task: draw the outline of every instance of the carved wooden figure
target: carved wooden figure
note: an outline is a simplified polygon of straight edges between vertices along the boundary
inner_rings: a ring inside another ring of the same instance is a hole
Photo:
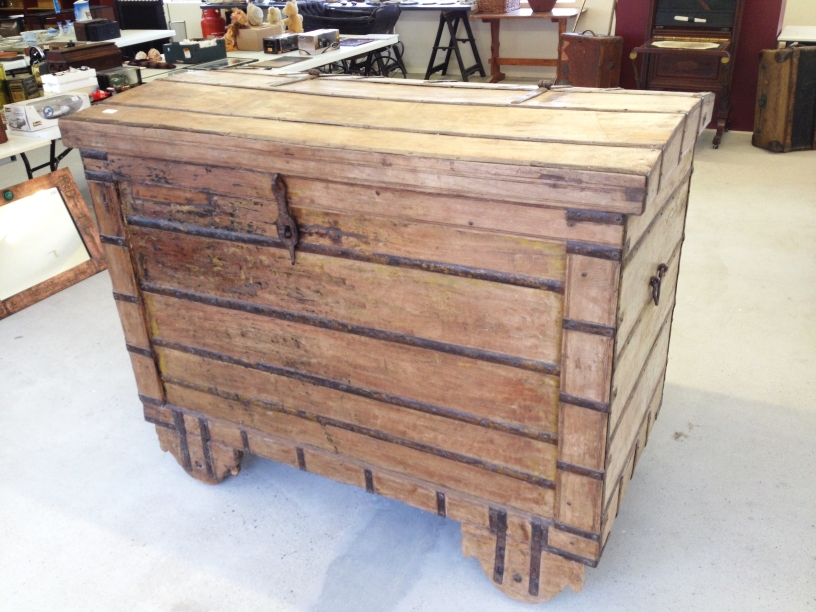
[[[545,601],[567,586],[580,591],[586,566],[597,565],[631,475],[660,408],[695,140],[712,117],[713,95],[418,83],[340,78],[277,77],[239,70],[179,75],[134,89],[60,123],[66,145],[81,148],[146,419],[155,425],[162,444],[194,478],[213,484],[238,471],[243,453],[256,454],[399,500],[462,523],[463,553],[476,557],[490,580],[508,596],[527,602]]]

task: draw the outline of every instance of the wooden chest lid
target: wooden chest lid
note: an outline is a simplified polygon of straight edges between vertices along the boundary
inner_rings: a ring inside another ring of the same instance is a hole
[[[660,178],[688,152],[711,117],[714,95],[577,89],[545,90],[530,86],[458,84],[346,77],[270,76],[251,70],[186,72],[136,88],[59,122],[66,146],[149,157],[240,168],[248,167],[372,185],[390,185],[413,190],[560,207],[575,207],[638,215],[660,189]],[[305,162],[288,169],[294,159]]]

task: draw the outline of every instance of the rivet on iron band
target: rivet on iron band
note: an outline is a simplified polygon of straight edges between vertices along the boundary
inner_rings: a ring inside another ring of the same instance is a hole
[[[444,493],[440,492],[436,492],[437,510],[437,514],[442,517],[446,517],[447,512],[446,507],[446,497]]]
[[[501,585],[503,581],[505,566],[506,545],[507,511],[490,508],[490,523],[495,526],[496,542],[493,579],[495,583]]]
[[[200,436],[205,463],[206,471],[209,478],[214,479],[215,475],[210,446],[210,442],[211,438],[207,420],[203,417],[198,417]]]
[[[531,524],[532,532],[532,536],[530,546],[530,570],[528,594],[536,597],[539,593],[539,589],[541,566],[541,557],[542,549],[545,539],[546,528],[542,524],[537,521],[533,520]]]
[[[174,422],[179,438],[179,446],[184,468],[188,473],[192,473],[192,462],[190,456],[184,419],[182,412],[174,409],[172,412],[173,414]]]

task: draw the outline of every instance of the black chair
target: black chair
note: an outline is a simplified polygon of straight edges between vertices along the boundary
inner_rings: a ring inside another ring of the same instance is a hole
[[[303,17],[303,27],[305,31],[321,29],[338,29],[340,34],[349,35],[392,34],[401,12],[399,5],[385,5],[371,9],[349,10],[327,7],[323,2],[309,1],[297,4],[299,12]],[[403,43],[399,42],[386,49],[376,51],[345,60],[341,63],[340,68],[343,72],[354,74],[387,76],[399,70],[405,78],[407,74],[402,58],[403,52]]]

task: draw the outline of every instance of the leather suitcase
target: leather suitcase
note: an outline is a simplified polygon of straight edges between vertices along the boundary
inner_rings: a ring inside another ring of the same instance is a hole
[[[816,46],[811,46],[761,51],[760,69],[753,141],[754,146],[777,152],[816,149]]]
[[[123,62],[121,52],[113,42],[99,42],[60,47],[47,51],[45,58],[50,64],[52,72],[64,71],[71,67],[77,68],[85,66],[99,70],[121,67]]]
[[[614,88],[619,86],[623,40],[620,36],[599,36],[589,31],[581,33],[561,33],[559,44],[559,77],[558,84],[579,87],[606,88]]]

